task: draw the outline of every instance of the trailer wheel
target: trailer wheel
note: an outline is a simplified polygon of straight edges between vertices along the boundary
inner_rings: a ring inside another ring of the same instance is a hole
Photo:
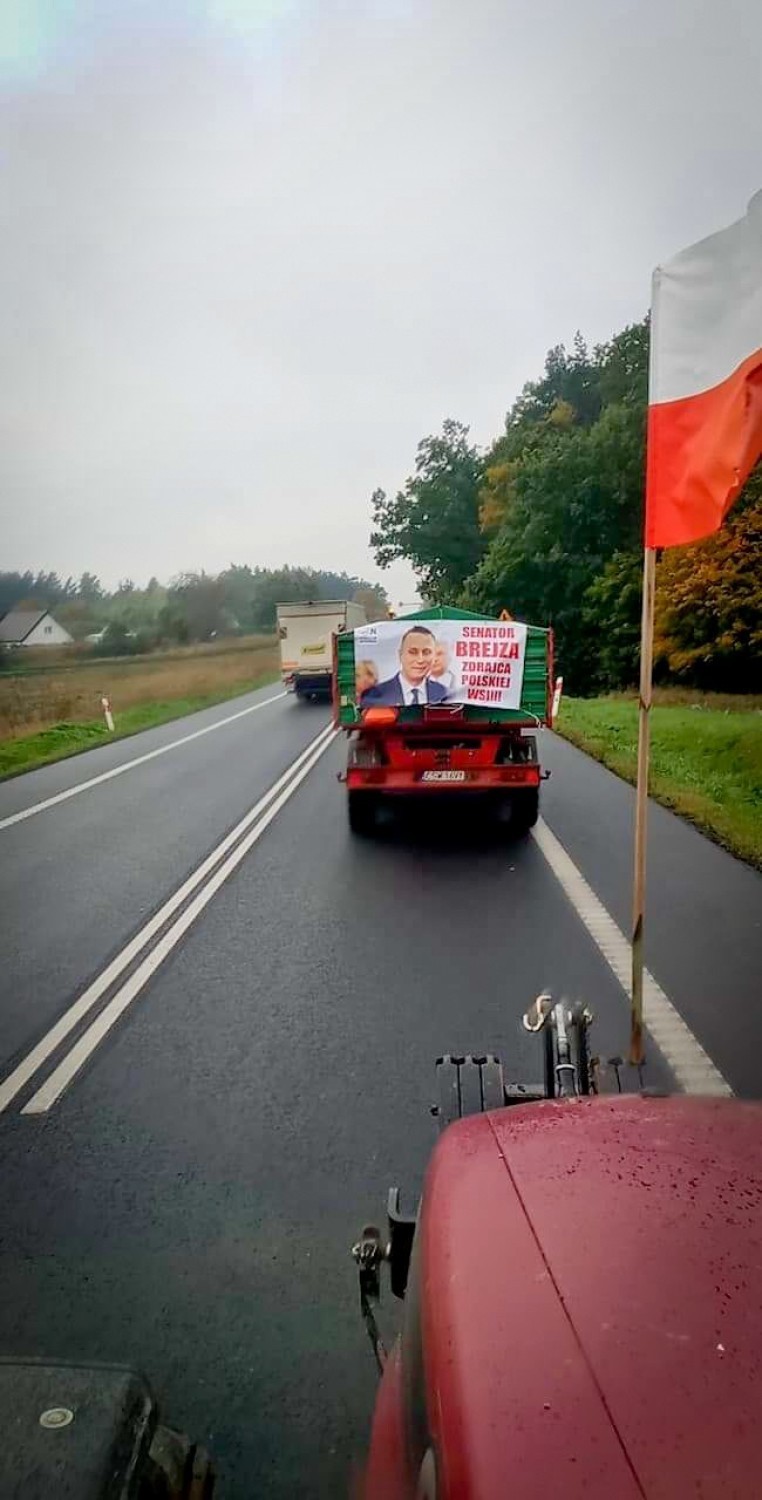
[[[515,793],[514,797],[512,827],[514,832],[518,834],[524,834],[537,824],[539,813],[539,792],[537,788],[527,790]]]
[[[374,833],[376,825],[376,805],[375,798],[372,794],[365,792],[349,792],[347,796],[347,804],[349,825],[352,833],[359,836],[369,837]]]

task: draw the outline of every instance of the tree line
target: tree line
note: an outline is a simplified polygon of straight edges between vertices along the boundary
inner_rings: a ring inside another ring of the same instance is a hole
[[[370,620],[384,618],[388,607],[384,588],[346,573],[287,566],[276,570],[233,564],[221,573],[183,572],[165,586],[153,577],[144,588],[127,578],[113,591],[106,590],[96,575],[85,571],[78,579],[62,579],[54,572],[0,572],[0,617],[13,609],[48,609],[77,641],[96,634],[102,637],[92,648],[107,654],[135,654],[161,646],[201,642],[227,635],[269,634],[275,630],[276,604],[312,599],[352,599],[364,606]]]
[[[506,416],[504,430],[484,452],[470,442],[468,426],[448,419],[440,433],[419,442],[413,472],[397,495],[374,491],[371,545],[381,568],[400,558],[411,563],[430,602],[495,614],[505,607],[517,618],[554,628],[559,666],[572,693],[587,694],[630,687],[637,682],[640,617],[649,327],[647,319],[590,350],[579,333],[570,352],[561,344],[548,353],[542,378],[528,383]],[[731,692],[762,691],[762,466],[758,466],[719,534],[700,543],[662,553],[657,564],[655,680]]]

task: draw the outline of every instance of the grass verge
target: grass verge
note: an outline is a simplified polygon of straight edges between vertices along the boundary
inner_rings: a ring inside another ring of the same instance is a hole
[[[762,710],[759,699],[730,700],[696,695],[694,702],[675,701],[657,699],[651,713],[651,795],[656,801],[682,815],[731,852],[762,870]],[[556,727],[559,733],[628,781],[636,782],[638,704],[631,698],[613,696],[594,699],[564,699]]]
[[[151,702],[125,709],[118,717],[116,730],[113,734],[108,731],[103,720],[57,724],[33,734],[0,742],[0,781],[56,761],[71,757],[103,744],[130,737],[142,731],[186,716],[227,701],[277,681],[279,676],[273,672],[231,687],[162,702]]]

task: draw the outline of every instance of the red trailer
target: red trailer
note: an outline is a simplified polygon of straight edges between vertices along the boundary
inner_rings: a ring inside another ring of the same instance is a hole
[[[519,833],[537,822],[542,773],[535,732],[551,722],[553,699],[553,647],[551,631],[458,610],[435,609],[364,627],[334,638],[334,720],[348,734],[347,789],[349,823],[354,833],[372,833],[382,798],[440,793],[492,799],[498,817]],[[374,657],[385,662],[379,673]]]

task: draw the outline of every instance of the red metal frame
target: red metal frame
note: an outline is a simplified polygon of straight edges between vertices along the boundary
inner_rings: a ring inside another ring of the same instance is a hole
[[[540,764],[535,758],[526,761],[499,759],[507,746],[522,742],[521,726],[498,728],[492,724],[481,725],[448,715],[447,719],[428,712],[420,723],[395,723],[387,728],[359,728],[359,746],[367,757],[367,763],[358,765],[350,762],[347,769],[347,786],[350,791],[369,788],[395,794],[441,792],[472,792],[486,790],[514,790],[538,788],[541,778]],[[464,780],[424,780],[425,773],[462,773]]]

